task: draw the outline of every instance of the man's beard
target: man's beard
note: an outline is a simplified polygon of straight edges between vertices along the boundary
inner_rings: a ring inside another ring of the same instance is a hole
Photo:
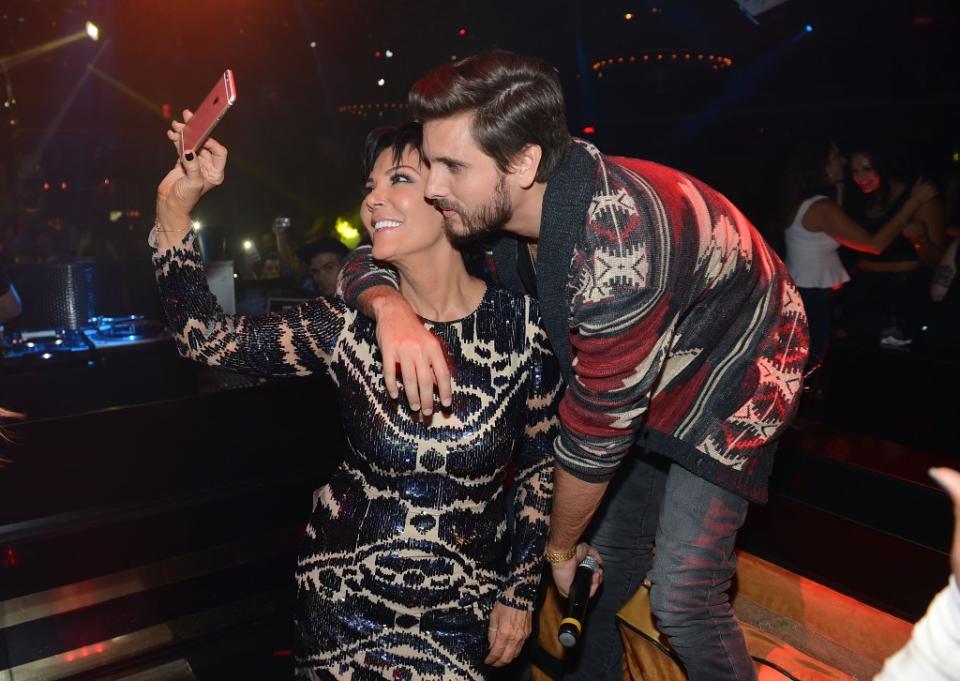
[[[513,216],[513,207],[507,188],[504,174],[499,174],[497,183],[493,197],[474,211],[470,213],[443,199],[435,199],[434,204],[439,210],[452,210],[456,212],[462,224],[459,229],[455,228],[453,219],[443,218],[443,227],[449,241],[457,248],[467,247],[488,240],[497,234],[501,229]]]

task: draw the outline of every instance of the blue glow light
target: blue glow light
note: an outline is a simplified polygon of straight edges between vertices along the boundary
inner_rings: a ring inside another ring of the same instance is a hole
[[[811,33],[813,32],[813,28],[812,24],[806,24],[804,28],[804,29],[807,33]]]

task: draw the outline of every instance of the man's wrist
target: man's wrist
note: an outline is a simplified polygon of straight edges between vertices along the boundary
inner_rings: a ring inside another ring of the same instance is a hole
[[[381,320],[383,314],[387,312],[398,302],[406,303],[402,296],[397,290],[385,285],[371,287],[361,295],[367,297],[366,304],[370,312],[371,318],[378,322]]]
[[[576,546],[572,547],[567,549],[557,549],[553,547],[548,547],[544,552],[544,560],[551,564],[558,564],[568,562],[576,557]]]

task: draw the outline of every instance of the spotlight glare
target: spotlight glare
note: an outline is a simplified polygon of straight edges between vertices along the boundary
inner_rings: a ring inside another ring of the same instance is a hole
[[[98,41],[99,37],[99,29],[96,24],[90,21],[86,21],[85,30],[88,37],[94,41]]]
[[[339,240],[349,248],[354,248],[359,244],[361,237],[359,230],[344,219],[338,217],[335,224],[335,231]]]
[[[253,242],[250,240],[244,240],[242,245],[244,251],[251,251],[253,247]]]
[[[201,230],[202,226],[202,224],[199,220],[196,220],[192,221],[191,226],[193,230],[197,231]]]

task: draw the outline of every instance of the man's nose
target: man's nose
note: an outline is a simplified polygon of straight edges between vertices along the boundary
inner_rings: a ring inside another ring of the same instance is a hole
[[[442,175],[442,171],[435,169],[431,169],[425,184],[424,194],[426,199],[431,200],[438,198],[442,198],[447,195],[446,184],[443,180]]]

